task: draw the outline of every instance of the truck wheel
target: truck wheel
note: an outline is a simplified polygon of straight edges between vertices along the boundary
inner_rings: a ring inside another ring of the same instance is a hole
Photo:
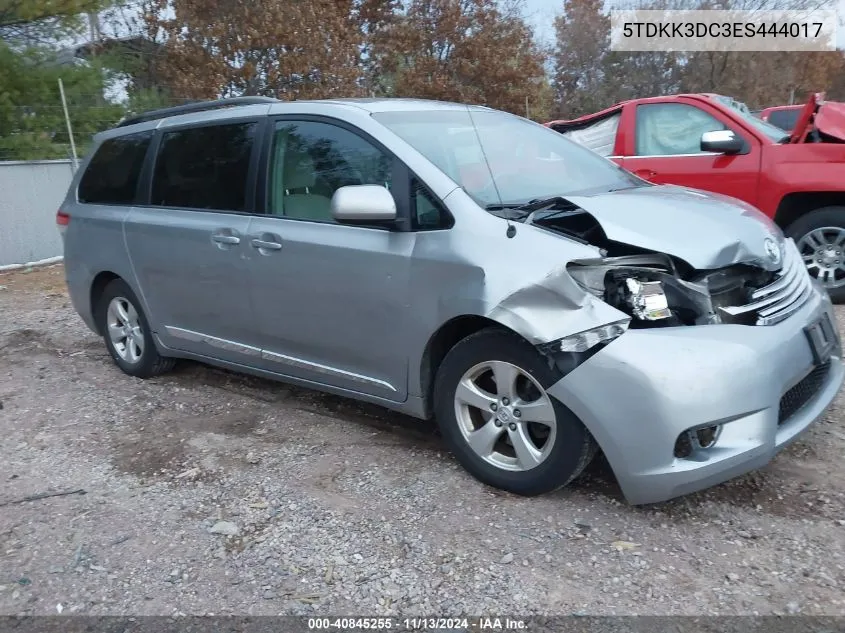
[[[818,209],[803,216],[788,226],[785,232],[787,236],[794,239],[810,274],[824,284],[834,302],[839,303],[845,302],[845,207],[832,206]]]
[[[459,462],[475,477],[488,485],[526,496],[542,494],[564,486],[580,474],[594,456],[597,447],[590,433],[570,410],[545,391],[561,377],[531,345],[511,333],[495,328],[488,328],[470,336],[458,343],[445,357],[437,373],[434,393],[436,418],[445,441]]]

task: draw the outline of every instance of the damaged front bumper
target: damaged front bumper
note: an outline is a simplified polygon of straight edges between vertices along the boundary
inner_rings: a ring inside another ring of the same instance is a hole
[[[547,390],[579,417],[596,439],[607,457],[627,500],[633,504],[656,503],[717,484],[760,467],[814,422],[835,397],[843,381],[842,351],[832,306],[826,292],[814,282],[812,295],[800,310],[784,321],[767,327],[728,324],[631,330],[604,347]],[[822,362],[815,358],[805,329],[827,315],[834,331],[832,354]],[[690,429],[719,426],[718,438],[710,448],[697,447],[684,457],[677,457],[679,439]]]

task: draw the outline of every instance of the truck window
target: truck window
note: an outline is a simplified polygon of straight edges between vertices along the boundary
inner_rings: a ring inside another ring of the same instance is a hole
[[[601,120],[589,126],[577,129],[561,132],[564,136],[592,150],[602,156],[607,157],[611,156],[614,150],[617,132],[621,116],[621,112]]]
[[[768,122],[788,132],[792,131],[796,124],[799,115],[801,111],[800,109],[795,109],[791,110],[776,110],[769,115]]]
[[[694,106],[678,103],[637,105],[636,118],[636,156],[684,155],[701,153],[700,142],[703,132],[727,129],[725,125],[709,114]]]

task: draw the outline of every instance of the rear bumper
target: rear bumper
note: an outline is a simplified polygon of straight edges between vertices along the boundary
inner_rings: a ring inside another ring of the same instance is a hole
[[[779,405],[784,394],[794,387],[804,389],[803,381],[814,369],[813,358],[804,328],[826,312],[836,328],[832,306],[826,293],[815,286],[813,295],[801,310],[779,325],[758,327],[723,325],[629,331],[553,385],[548,392],[570,408],[591,431],[608,459],[627,500],[634,504],[655,503],[702,489],[763,466],[816,420],[836,396],[845,375],[839,338],[824,378],[813,381],[813,395],[796,411],[779,422]],[[695,451],[687,458],[674,457],[674,446],[679,435],[689,428],[724,425],[714,447]]]

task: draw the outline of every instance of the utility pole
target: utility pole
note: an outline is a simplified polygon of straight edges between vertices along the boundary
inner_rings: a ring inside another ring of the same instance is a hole
[[[525,104],[526,118],[530,119],[529,100],[528,94],[527,96],[526,94],[525,100]]]
[[[75,143],[72,130],[71,122],[69,116],[65,94],[62,79],[58,77],[58,82],[63,109],[68,133],[70,141],[72,156],[72,169],[74,173],[77,171],[78,165],[78,161]]]

